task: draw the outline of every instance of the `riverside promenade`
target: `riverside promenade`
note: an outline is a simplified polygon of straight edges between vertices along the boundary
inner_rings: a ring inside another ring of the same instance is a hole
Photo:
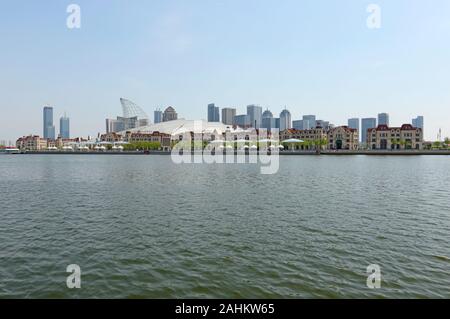
[[[450,156],[450,150],[357,150],[355,151],[351,150],[323,150],[319,152],[315,151],[300,151],[284,150],[277,153],[280,155],[287,156],[315,155],[318,156],[322,155],[325,156],[347,156],[356,155],[379,156],[413,156],[436,155]],[[150,151],[124,151],[120,152],[116,151],[27,151],[15,155],[171,155],[171,151],[164,151],[152,150]],[[234,154],[259,154],[259,152],[250,150],[251,151],[235,151]],[[190,152],[194,155],[199,152]]]

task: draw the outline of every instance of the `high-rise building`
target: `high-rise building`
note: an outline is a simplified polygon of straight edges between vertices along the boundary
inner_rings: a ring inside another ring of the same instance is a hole
[[[233,126],[234,125],[238,126],[242,128],[247,128],[251,126],[250,121],[250,117],[246,114],[242,115],[238,115],[234,116],[233,122]]]
[[[348,127],[352,129],[356,129],[358,132],[358,138],[360,138],[360,122],[359,118],[352,118],[348,119]]]
[[[65,114],[64,116],[60,118],[60,137],[64,139],[69,139],[70,137],[70,120]]]
[[[424,117],[422,116],[417,116],[417,117],[412,119],[412,126],[417,128],[421,128],[423,131],[424,127]]]
[[[367,142],[367,134],[369,129],[376,128],[377,126],[377,119],[375,118],[363,118],[361,121],[361,143],[366,144]]]
[[[330,122],[328,121],[320,120],[316,120],[315,127],[313,128],[315,128],[319,127],[324,129],[325,130],[331,129],[330,128]]]
[[[316,124],[316,116],[314,115],[304,115],[303,118],[303,129],[306,130],[312,129],[315,128]]]
[[[291,117],[291,113],[286,109],[284,109],[280,114],[280,120],[279,118],[280,123],[279,127],[280,131],[284,131],[284,130],[292,128]]]
[[[266,130],[270,131],[275,128],[276,128],[275,118],[273,118],[273,114],[267,108],[267,110],[263,112],[262,117],[261,128],[268,129]]]
[[[222,123],[226,125],[233,125],[233,119],[236,114],[236,109],[234,108],[223,108],[222,111]]]
[[[262,119],[262,107],[255,105],[248,105],[247,108],[247,115],[249,116],[250,120],[250,126],[255,128],[258,129],[261,127]]]
[[[120,120],[118,116],[118,119],[106,119],[106,133],[120,132],[125,130],[124,122],[121,120]]]
[[[291,123],[293,123],[292,126],[294,129],[299,130],[303,130],[303,120],[295,120]]]
[[[53,123],[53,107],[46,106],[43,110],[43,135],[45,139],[55,139],[55,127]]]
[[[387,113],[381,113],[379,114],[378,115],[378,125],[385,125],[389,127],[389,114]]]
[[[210,104],[209,103],[207,109],[208,111],[208,122],[220,122],[219,107],[216,107],[214,103]]]
[[[177,120],[178,118],[178,117],[177,113],[173,107],[170,106],[166,108],[163,114],[163,122],[171,121],[173,120]]]
[[[156,109],[154,112],[154,121],[155,125],[157,123],[161,123],[162,121],[162,111],[160,109]]]

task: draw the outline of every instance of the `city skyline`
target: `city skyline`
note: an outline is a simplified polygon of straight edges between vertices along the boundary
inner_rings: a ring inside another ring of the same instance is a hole
[[[3,113],[0,119],[0,140],[14,140],[21,135],[42,133],[41,106],[48,104],[69,112],[74,124],[70,134],[74,136],[92,136],[104,130],[104,119],[118,114],[117,95],[129,96],[150,113],[158,106],[174,106],[183,118],[205,119],[205,105],[213,100],[218,107],[237,106],[239,115],[247,105],[257,104],[278,114],[286,105],[295,121],[305,114],[314,114],[320,119],[330,120],[337,125],[345,125],[350,117],[376,117],[379,112],[389,112],[391,126],[399,126],[420,115],[425,117],[425,139],[435,140],[440,128],[443,137],[450,136],[450,94],[445,86],[449,81],[450,67],[447,61],[450,51],[450,44],[441,40],[450,34],[450,24],[446,14],[450,9],[449,1],[436,1],[431,4],[417,1],[378,1],[382,11],[382,27],[378,30],[367,29],[367,4],[356,0],[347,2],[329,1],[306,2],[287,1],[280,4],[272,1],[212,3],[204,2],[186,4],[180,1],[149,3],[142,1],[127,5],[114,0],[107,7],[99,1],[78,1],[82,11],[82,23],[79,31],[66,28],[66,3],[25,3],[31,14],[22,12],[23,2],[4,3],[0,21],[5,48],[0,84],[4,93],[1,106]],[[247,18],[250,11],[255,18],[250,26]]]
[[[378,113],[377,117],[369,118],[348,118],[347,123],[336,125],[330,121],[318,120],[316,115],[302,115],[300,120],[293,119],[289,110],[285,107],[280,113],[278,118],[274,117],[270,109],[267,108],[262,114],[262,106],[252,104],[247,106],[247,114],[240,114],[232,116],[233,124],[228,125],[239,126],[242,128],[250,127],[263,128],[277,128],[281,131],[287,129],[293,128],[299,130],[308,130],[317,127],[328,128],[329,125],[336,126],[345,126],[359,130],[360,142],[365,143],[368,129],[376,128],[380,125],[393,126],[389,124],[390,113]],[[133,128],[144,127],[150,123],[144,111],[139,106],[128,100],[120,98],[123,110],[123,116],[117,116],[117,120],[113,119],[106,119],[106,129],[97,133],[97,134],[122,131]],[[56,138],[56,127],[53,123],[53,107],[49,106],[43,106],[43,137],[51,140]],[[210,102],[207,106],[207,118],[214,115],[214,120],[208,122],[223,122],[220,116],[220,112],[226,110],[236,113],[237,109],[227,107],[221,108]],[[65,113],[60,117],[59,136],[66,139],[70,138],[70,120]],[[169,121],[178,118],[175,108],[168,106],[164,113],[158,108],[155,109],[154,124],[162,122],[166,112],[173,113],[173,119],[165,119]],[[424,117],[419,115],[408,122],[406,120],[402,124],[412,124],[412,126],[424,129]],[[256,108],[259,118],[252,124],[253,113]],[[141,114],[144,118],[129,114],[125,116],[127,112],[136,112]],[[269,114],[268,121],[264,122],[265,114]],[[125,100],[132,108],[123,106]],[[12,144],[12,140],[3,140],[8,144]],[[95,136],[95,134],[89,134],[85,136]],[[17,136],[20,137],[28,135],[26,134]],[[33,133],[29,135],[37,135]],[[211,109],[214,114],[211,114]]]

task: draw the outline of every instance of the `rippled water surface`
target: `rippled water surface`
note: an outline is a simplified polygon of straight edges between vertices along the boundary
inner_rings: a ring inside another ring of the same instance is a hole
[[[202,297],[225,298],[351,298],[450,297],[450,157],[289,156],[280,158],[280,171],[274,175],[261,175],[258,165],[174,165],[168,156],[0,156],[0,297],[57,298],[195,298]],[[66,266],[78,263],[82,271],[82,289],[67,289],[66,284]],[[382,289],[372,290],[366,287],[366,269],[369,264],[381,265]]]

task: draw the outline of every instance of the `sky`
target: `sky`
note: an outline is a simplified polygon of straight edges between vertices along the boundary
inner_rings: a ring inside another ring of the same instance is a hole
[[[422,114],[425,118],[425,138],[434,141],[441,127],[443,137],[450,136],[450,0],[388,0],[384,1],[340,0],[131,0],[48,0],[44,1],[0,0],[0,140],[15,140],[21,135],[42,134],[42,109],[44,105],[53,105],[57,132],[60,118],[65,112],[71,118],[71,136],[94,136],[105,131],[105,119],[121,115],[120,97],[130,99],[144,109],[153,121],[153,109],[174,106],[181,119],[206,119],[207,103],[214,103],[220,107],[236,107],[241,114],[246,112],[246,105],[258,104],[278,115],[286,106],[295,120],[306,114],[316,114],[319,119],[328,120],[337,125],[345,125],[350,117],[375,117],[382,112],[390,113],[391,125],[410,123],[412,118]],[[69,29],[66,24],[68,4],[77,3],[81,9],[81,29]],[[367,27],[367,6],[372,3],[379,5],[381,12],[381,29],[372,29]]]

